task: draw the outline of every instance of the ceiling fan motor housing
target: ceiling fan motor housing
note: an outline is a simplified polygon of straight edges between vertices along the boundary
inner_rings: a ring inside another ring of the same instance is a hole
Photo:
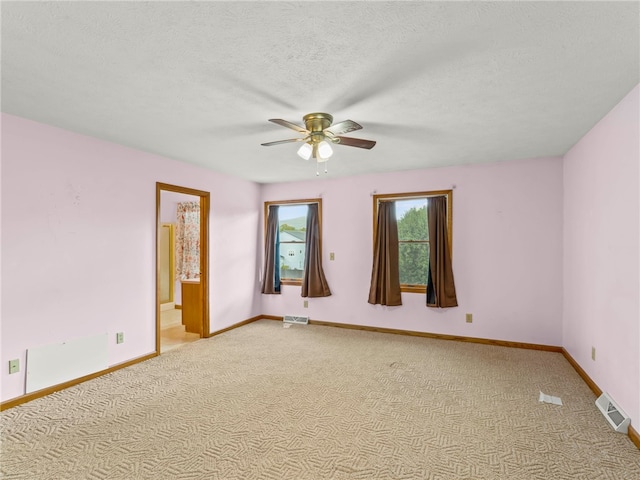
[[[304,116],[303,118],[306,128],[310,133],[310,143],[316,145],[325,140],[325,135],[323,131],[330,126],[333,121],[332,115],[325,113],[311,113]]]
[[[325,129],[329,127],[333,121],[332,115],[325,113],[311,113],[304,116],[303,118],[306,128],[311,132],[321,132]]]

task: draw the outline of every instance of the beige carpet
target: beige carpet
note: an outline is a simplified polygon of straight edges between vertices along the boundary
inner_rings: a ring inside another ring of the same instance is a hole
[[[594,395],[560,354],[316,326],[293,326],[285,330],[280,322],[263,320],[209,339],[200,340],[153,359],[3,412],[1,471],[7,479],[524,479],[614,479],[625,480],[640,479],[640,452],[626,436],[612,431],[594,405]],[[539,391],[562,398],[563,407],[538,402]]]

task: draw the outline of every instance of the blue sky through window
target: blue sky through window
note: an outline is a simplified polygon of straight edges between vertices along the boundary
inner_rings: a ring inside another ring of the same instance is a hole
[[[290,219],[295,219],[301,217],[306,217],[308,209],[308,205],[281,205],[279,209],[278,216],[280,222]]]
[[[396,213],[396,217],[398,221],[402,219],[408,210],[414,208],[418,209],[426,205],[428,199],[424,198],[415,198],[417,199],[399,200],[395,202]]]

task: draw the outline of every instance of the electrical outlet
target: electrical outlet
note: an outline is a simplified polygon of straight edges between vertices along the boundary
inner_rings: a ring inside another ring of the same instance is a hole
[[[330,252],[330,253],[329,257],[330,261],[334,261],[335,259],[335,254],[334,252]]]
[[[118,332],[116,335],[116,343],[119,344],[123,343],[124,341],[124,333],[122,332]]]
[[[473,319],[472,320],[472,315],[471,313],[467,313],[466,316],[466,323],[472,323]]]
[[[595,347],[592,347],[591,357],[594,362],[596,359],[596,351]]]
[[[19,359],[15,359],[13,360],[9,360],[9,374],[19,373]]]
[[[304,300],[303,305],[304,308],[308,308],[308,300]]]

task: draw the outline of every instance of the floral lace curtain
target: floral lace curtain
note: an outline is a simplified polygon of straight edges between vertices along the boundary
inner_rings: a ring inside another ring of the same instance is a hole
[[[180,202],[177,207],[176,248],[176,280],[192,279],[200,277],[200,207],[199,202]]]

